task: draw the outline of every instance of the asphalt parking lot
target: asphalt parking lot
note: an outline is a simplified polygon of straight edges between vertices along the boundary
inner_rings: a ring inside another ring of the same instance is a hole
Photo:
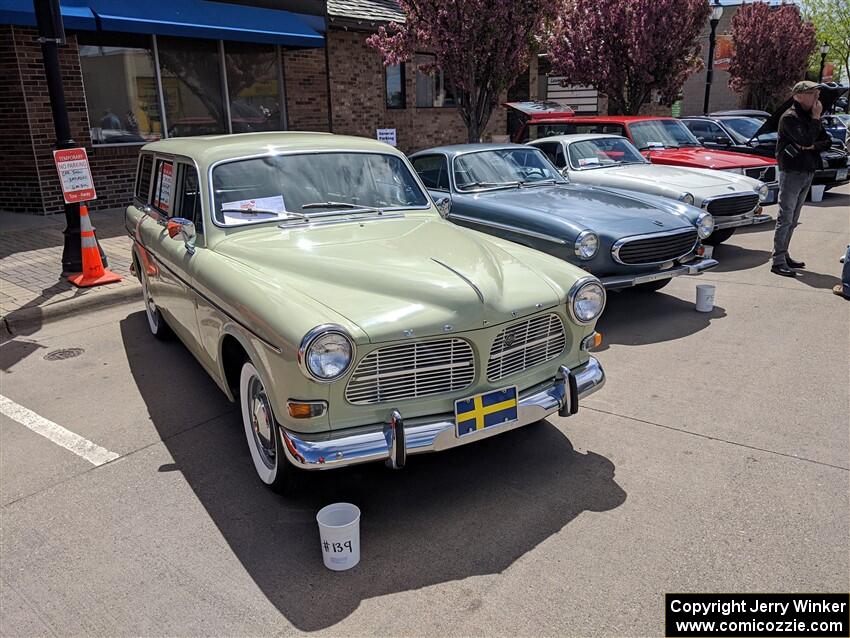
[[[284,501],[256,480],[238,415],[180,342],[160,343],[149,336],[141,301],[51,323],[2,345],[2,396],[119,456],[98,466],[42,437],[13,418],[0,414],[0,579],[0,633],[5,636],[68,635],[105,636],[288,635],[306,631],[340,635],[661,635],[664,592],[847,592],[850,586],[850,303],[831,293],[850,234],[850,188],[844,187],[805,207],[791,253],[809,265],[795,281],[769,273],[772,224],[739,232],[714,252],[721,266],[698,278],[679,277],[658,294],[613,293],[599,327],[606,341],[598,354],[609,380],[573,417],[547,421],[444,454],[413,457],[401,473],[373,465],[317,475],[300,495]],[[343,499],[362,509],[362,562],[352,571],[334,574],[323,567],[314,516],[319,507]],[[694,311],[696,283],[716,284],[715,309],[706,315]]]

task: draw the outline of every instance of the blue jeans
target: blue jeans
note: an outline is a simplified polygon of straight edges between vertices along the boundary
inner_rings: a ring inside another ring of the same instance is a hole
[[[814,176],[814,172],[807,172],[779,171],[779,194],[778,201],[779,211],[777,217],[774,239],[773,264],[777,266],[786,264],[790,242],[795,228],[798,224],[801,209],[804,203]]]

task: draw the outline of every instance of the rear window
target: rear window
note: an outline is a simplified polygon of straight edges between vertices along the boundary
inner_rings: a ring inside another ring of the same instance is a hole
[[[153,163],[153,156],[145,154],[141,156],[138,173],[135,193],[137,198],[148,204],[148,194],[149,194]]]

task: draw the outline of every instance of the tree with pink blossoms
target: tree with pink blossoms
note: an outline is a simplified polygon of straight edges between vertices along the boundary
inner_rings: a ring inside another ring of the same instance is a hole
[[[403,0],[397,0],[406,17],[404,24],[392,23],[380,29],[366,41],[379,51],[386,66],[412,60],[416,51],[427,51],[435,55],[435,64],[420,69],[427,72],[443,71],[448,86],[454,94],[459,112],[467,128],[469,142],[478,142],[500,98],[526,66],[535,38],[539,36],[546,18],[557,4],[552,0]]]
[[[554,73],[565,77],[568,83],[592,86],[607,96],[610,114],[637,114],[642,106],[655,95],[665,104],[673,104],[686,79],[703,67],[699,35],[708,18],[710,8],[707,0],[573,0],[570,8],[557,17],[548,40],[548,51]]]
[[[729,65],[730,87],[737,92],[743,94],[746,105],[753,108],[770,109],[786,98],[793,84],[803,79],[810,57],[816,46],[815,28],[811,23],[803,20],[796,5],[771,6],[759,3],[741,5],[732,20],[731,33],[734,50]]]

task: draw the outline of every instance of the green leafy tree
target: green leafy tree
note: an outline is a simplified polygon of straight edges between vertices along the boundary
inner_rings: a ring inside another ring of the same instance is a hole
[[[803,5],[803,11],[805,18],[814,24],[818,45],[827,42],[830,46],[830,50],[827,56],[826,60],[835,64],[845,81],[850,77],[850,2],[846,0],[804,0]],[[815,53],[812,62],[815,69],[819,68],[820,62],[819,48]]]

